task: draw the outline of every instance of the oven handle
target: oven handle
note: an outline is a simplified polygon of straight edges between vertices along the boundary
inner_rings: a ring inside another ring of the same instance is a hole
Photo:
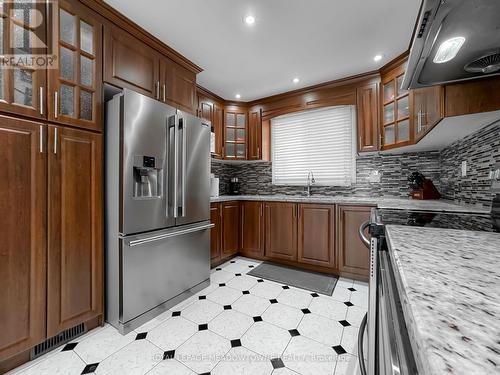
[[[363,347],[364,335],[366,329],[367,321],[367,317],[368,313],[366,313],[362,321],[359,329],[358,338],[358,358],[361,375],[367,375],[365,362],[364,357],[364,351]]]
[[[367,248],[370,248],[370,241],[364,234],[365,229],[370,225],[370,222],[368,221],[364,221],[359,228],[359,234],[360,238]]]

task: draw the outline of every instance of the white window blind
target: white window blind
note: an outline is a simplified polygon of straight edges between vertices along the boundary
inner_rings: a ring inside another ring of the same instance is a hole
[[[276,185],[306,185],[308,172],[312,171],[316,181],[316,185],[331,186],[351,186],[355,179],[355,106],[336,106],[280,116],[271,120],[272,182]]]

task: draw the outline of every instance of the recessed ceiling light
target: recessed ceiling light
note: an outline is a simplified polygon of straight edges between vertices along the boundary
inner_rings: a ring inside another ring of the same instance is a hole
[[[295,79],[294,77],[292,81],[295,85],[296,84],[300,82],[300,79],[298,77],[295,77]]]
[[[255,22],[255,17],[251,15],[248,15],[244,17],[244,22],[248,25],[253,25]]]
[[[451,60],[455,57],[465,41],[465,37],[455,37],[444,41],[440,46],[433,60],[434,63],[443,63],[447,62]]]
[[[381,60],[383,56],[381,55],[375,55],[377,56],[373,56],[375,57],[373,58],[375,62],[377,62]]]
[[[235,97],[236,99],[240,99],[241,97],[241,95],[240,94],[236,94]]]

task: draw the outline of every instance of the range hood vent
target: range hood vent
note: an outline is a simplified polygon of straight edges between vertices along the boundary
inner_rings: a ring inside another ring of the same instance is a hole
[[[487,74],[496,72],[500,70],[500,53],[499,52],[491,54],[482,57],[466,65],[464,68],[467,72],[474,73],[480,73]]]
[[[468,80],[500,74],[500,0],[424,0],[416,25],[409,56],[407,68],[403,82],[402,87],[406,89],[412,89]],[[458,45],[452,43],[457,39],[462,42]]]

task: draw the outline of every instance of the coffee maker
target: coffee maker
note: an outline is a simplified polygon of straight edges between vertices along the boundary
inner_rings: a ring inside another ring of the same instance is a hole
[[[229,185],[231,195],[236,195],[240,194],[240,184],[239,179],[235,177],[236,178],[231,178],[230,183],[230,187]]]

